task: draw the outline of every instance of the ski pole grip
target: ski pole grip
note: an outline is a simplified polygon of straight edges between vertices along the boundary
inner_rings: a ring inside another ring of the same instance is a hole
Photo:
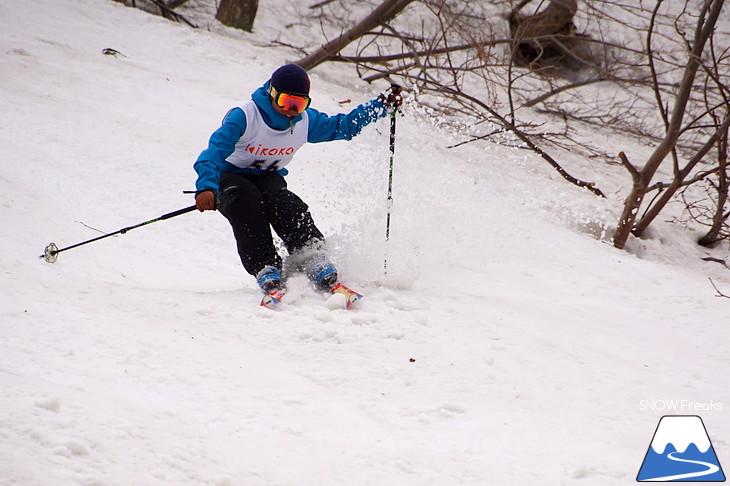
[[[387,98],[387,103],[392,103],[392,108],[391,117],[394,117],[396,112],[398,112],[400,104],[402,103],[402,99],[401,94],[403,90],[401,86],[395,83],[391,82],[390,89],[390,93]],[[400,101],[396,100],[400,99]]]

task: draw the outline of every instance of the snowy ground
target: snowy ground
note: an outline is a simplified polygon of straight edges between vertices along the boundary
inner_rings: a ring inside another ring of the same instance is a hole
[[[345,311],[312,291],[301,277],[294,278],[282,310],[259,309],[260,291],[240,267],[228,224],[218,213],[191,213],[63,253],[53,266],[38,257],[50,240],[62,247],[153,218],[193,203],[181,190],[194,188],[193,162],[227,109],[244,101],[287,57],[287,52],[201,30],[193,30],[106,0],[0,0],[0,213],[4,229],[0,237],[0,485],[216,485],[621,485],[633,483],[659,418],[666,413],[701,414],[722,464],[730,465],[729,300],[716,297],[708,278],[730,295],[730,273],[719,264],[703,262],[690,231],[660,221],[647,240],[630,242],[630,252],[616,251],[601,233],[615,222],[630,181],[622,171],[569,159],[577,177],[595,179],[616,192],[603,201],[560,180],[538,159],[515,149],[483,144],[446,149],[459,136],[437,128],[413,106],[398,121],[392,236],[387,252],[390,274],[383,285],[388,149],[388,121],[370,127],[353,142],[306,146],[291,166],[289,186],[309,202],[316,220],[328,236],[346,281],[367,295],[354,311]],[[329,113],[346,110],[385,88],[363,85],[343,66],[324,66],[312,72],[314,107]],[[683,399],[674,410],[647,410],[647,404]],[[262,8],[261,31],[274,24]],[[104,56],[103,48],[114,48],[125,56]],[[725,245],[710,254],[725,259]]]

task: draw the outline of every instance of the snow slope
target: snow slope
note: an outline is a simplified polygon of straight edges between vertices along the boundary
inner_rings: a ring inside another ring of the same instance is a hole
[[[0,236],[0,485],[454,485],[619,485],[633,482],[660,416],[673,410],[646,410],[641,400],[681,399],[700,407],[675,413],[701,413],[721,463],[729,463],[728,299],[717,298],[707,277],[730,293],[730,274],[721,265],[701,261],[690,230],[660,222],[648,240],[630,242],[631,253],[612,249],[605,234],[615,222],[629,182],[625,174],[565,155],[578,175],[617,189],[603,201],[560,180],[538,159],[522,151],[489,144],[444,148],[459,139],[412,105],[398,121],[392,235],[387,249],[390,274],[383,284],[389,124],[384,119],[353,141],[306,146],[291,166],[290,187],[308,201],[347,282],[367,296],[349,313],[310,290],[302,277],[295,277],[281,311],[258,308],[259,290],[241,268],[227,222],[218,213],[191,213],[63,253],[53,266],[38,257],[50,240],[62,247],[156,217],[193,203],[182,191],[194,187],[193,162],[226,111],[245,100],[291,53],[265,47],[261,37],[287,35],[273,30],[272,9],[261,9],[261,32],[254,35],[193,30],[106,0],[0,0],[0,214],[4,230]],[[324,66],[312,72],[314,107],[334,114],[376,95],[384,86],[363,86],[345,66]],[[114,48],[124,56],[103,56],[104,48]],[[724,259],[727,245],[711,254]]]

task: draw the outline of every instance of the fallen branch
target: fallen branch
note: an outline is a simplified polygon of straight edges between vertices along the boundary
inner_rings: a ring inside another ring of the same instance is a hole
[[[730,296],[723,294],[717,287],[714,283],[711,278],[708,278],[708,279],[717,293],[716,297],[729,298],[730,298]]]
[[[730,269],[730,267],[725,260],[713,257],[705,257],[701,260],[705,261],[718,263],[724,266],[725,268]]]

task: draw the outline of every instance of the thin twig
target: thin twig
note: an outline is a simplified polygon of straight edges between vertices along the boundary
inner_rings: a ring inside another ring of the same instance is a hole
[[[325,0],[320,2],[309,6],[309,9],[316,9],[324,6],[334,2],[335,0]]]
[[[708,279],[717,293],[716,297],[730,298],[730,296],[723,294],[718,288],[712,280],[713,279],[709,278]]]

